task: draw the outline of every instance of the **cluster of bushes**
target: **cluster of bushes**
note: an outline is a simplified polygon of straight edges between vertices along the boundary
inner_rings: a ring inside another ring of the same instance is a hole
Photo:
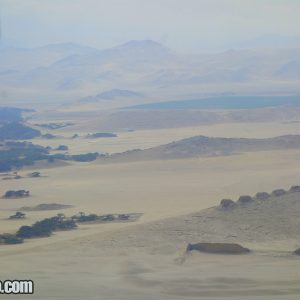
[[[75,215],[70,218],[80,223],[83,222],[91,222],[95,221],[110,222],[117,220],[122,221],[120,220],[125,221],[130,219],[130,215],[126,214],[122,214],[116,215],[110,214],[102,215],[90,214],[86,215],[85,213],[81,212],[77,215]]]
[[[80,162],[88,162],[96,160],[99,156],[99,153],[95,152],[97,153],[90,153],[84,154],[72,155],[70,156],[71,160],[77,161]]]
[[[15,122],[19,122],[23,120],[22,116],[22,112],[33,112],[33,110],[27,109],[23,109],[11,107],[0,107],[0,123]]]
[[[23,226],[17,231],[16,236],[16,237],[24,239],[28,238],[43,237],[49,237],[54,231],[58,231],[75,229],[77,226],[75,221],[71,219],[66,219],[64,215],[60,214],[56,216],[51,218],[47,218],[41,221],[39,221],[35,223],[31,226]]]
[[[230,199],[222,199],[220,203],[220,207],[223,209],[231,209],[238,206],[239,204],[243,205],[251,203],[257,200],[263,201],[268,199],[272,197],[280,197],[285,195],[289,193],[299,193],[300,191],[300,186],[291,186],[289,190],[287,191],[283,189],[279,189],[273,190],[271,194],[270,194],[266,192],[259,192],[253,197],[252,197],[248,195],[243,195],[239,197],[240,198],[236,202]]]
[[[51,162],[55,160],[55,159],[62,160],[67,160],[81,162],[88,162],[96,160],[99,156],[99,153],[95,152],[97,153],[90,153],[73,155],[59,154],[55,154],[48,157],[48,161]]]
[[[0,129],[0,140],[18,140],[31,139],[37,137],[41,135],[40,131],[27,126],[21,123],[17,122],[10,122],[12,123],[7,123],[1,126]]]
[[[25,166],[33,165],[35,161],[47,159],[48,155],[48,149],[41,146],[35,145],[31,143],[23,142],[6,142],[5,147],[6,149],[0,151],[0,172],[7,172],[13,169],[19,169]]]
[[[18,244],[23,243],[23,239],[16,236],[17,235],[11,234],[1,234],[0,237],[0,245],[7,244]]]
[[[79,214],[75,215],[70,218],[66,218],[64,214],[59,214],[56,216],[39,221],[30,226],[25,225],[20,227],[18,231],[14,234],[4,234],[0,235],[0,244],[15,244],[22,243],[24,239],[48,237],[55,231],[60,231],[71,230],[77,228],[77,223],[80,223],[96,221],[106,222],[119,221],[132,221],[138,219],[129,214],[110,214],[102,215],[90,214],[86,215],[85,213],[81,212]],[[27,216],[21,212],[16,212],[16,214],[9,217],[9,219],[23,219]]]
[[[18,231],[14,234],[0,234],[0,244],[19,244],[24,242],[24,239],[44,237],[49,237],[52,233],[56,231],[71,230],[76,228],[77,226],[75,221],[71,219],[67,219],[63,214],[59,214],[56,216],[51,218],[47,218],[41,221],[39,221],[30,226],[21,226]],[[10,217],[10,219],[22,218],[26,215],[18,211],[15,215]]]
[[[48,160],[48,162],[54,162],[56,159],[61,160],[66,160],[82,162],[88,162],[96,160],[100,156],[99,153],[90,153],[74,155],[58,154],[50,155],[48,151],[52,149],[48,147],[44,147],[27,142],[6,142],[4,145],[4,150],[0,150],[0,172],[8,172],[14,169],[20,169],[25,166],[33,165],[35,161],[44,160]],[[61,145],[58,150],[66,150],[69,148],[65,145]]]

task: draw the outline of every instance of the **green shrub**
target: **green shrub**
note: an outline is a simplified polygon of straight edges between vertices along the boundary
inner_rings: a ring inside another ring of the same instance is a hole
[[[13,234],[1,234],[0,237],[0,244],[18,244],[23,243],[23,239]]]
[[[4,124],[0,129],[0,140],[18,140],[31,139],[37,137],[41,135],[40,131],[27,126],[18,122],[12,122],[10,123]]]

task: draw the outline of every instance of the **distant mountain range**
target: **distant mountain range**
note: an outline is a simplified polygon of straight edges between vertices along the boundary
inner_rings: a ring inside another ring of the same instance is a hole
[[[275,86],[287,83],[297,89],[300,79],[300,48],[284,48],[241,50],[231,50],[217,54],[197,55],[184,55],[176,53],[162,45],[149,39],[142,41],[132,41],[116,47],[102,50],[95,49],[70,43],[54,45],[31,49],[7,48],[0,48],[0,89],[20,89],[24,95],[25,91],[37,90],[46,91],[69,92],[86,91],[85,96],[90,96],[101,99],[116,97],[116,93],[123,97],[122,93],[117,91],[117,87],[125,87],[124,91],[147,90],[176,90],[197,91],[203,86],[221,87],[222,92],[228,91],[228,86],[232,87],[263,84]]]
[[[92,48],[79,45],[71,43],[66,43],[62,44],[55,44],[31,49],[11,47],[6,47],[0,48],[0,69],[1,73],[8,70],[18,72],[24,71],[27,72],[36,68],[48,67],[55,62],[67,57],[74,55],[91,55],[94,53],[98,52],[98,50]]]
[[[256,38],[245,40],[235,45],[235,48],[242,49],[273,48],[300,48],[300,35],[289,36],[285,35],[275,34],[266,34],[268,35],[263,35]]]

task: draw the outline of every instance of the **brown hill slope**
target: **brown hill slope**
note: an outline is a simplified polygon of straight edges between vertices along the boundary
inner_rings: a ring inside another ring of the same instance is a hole
[[[151,160],[170,159],[177,159],[190,158],[200,156],[217,156],[228,155],[243,152],[264,151],[286,149],[296,149],[300,148],[300,135],[286,135],[272,138],[260,139],[236,138],[223,138],[215,137],[197,136],[170,143],[168,144],[144,150],[135,150],[114,154],[110,156],[102,158],[101,161],[105,161],[120,162],[129,160],[132,161]]]
[[[300,192],[290,190],[283,195],[279,196],[272,196],[265,200],[259,200],[255,198],[253,202],[246,204],[239,204],[231,209],[225,210],[218,206],[203,210],[197,213],[171,218],[156,222],[140,225],[133,230],[129,230],[130,239],[122,232],[112,235],[117,246],[138,248],[142,247],[148,251],[154,251],[174,253],[184,249],[190,243],[206,242],[213,243],[242,243],[249,244],[266,243],[278,241],[287,241],[288,246],[286,250],[291,252],[295,249],[289,245],[291,240],[300,241]],[[106,243],[101,244],[105,247]],[[275,251],[279,249],[272,249]]]

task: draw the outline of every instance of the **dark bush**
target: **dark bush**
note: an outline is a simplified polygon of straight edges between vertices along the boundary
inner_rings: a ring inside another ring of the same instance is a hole
[[[16,212],[15,214],[9,217],[9,219],[24,219],[26,216],[26,214],[21,212]]]
[[[115,220],[115,216],[110,214],[106,215],[104,215],[100,217],[102,221],[114,221]]]
[[[53,231],[64,230],[70,230],[76,228],[77,226],[74,220],[70,219],[65,219],[63,215],[58,215],[56,216],[51,218],[47,218],[41,221],[36,222],[36,223],[31,226],[23,226],[18,230],[17,235],[19,237],[24,238],[43,237],[47,237],[51,235]]]
[[[33,172],[29,174],[28,173],[28,177],[34,178],[41,177],[41,173],[39,172]]]
[[[12,234],[1,234],[0,237],[0,244],[18,244],[23,243],[23,239]]]
[[[72,160],[80,162],[88,162],[93,161],[97,159],[99,155],[98,153],[86,153],[88,154],[83,154],[73,155],[71,156],[71,160]]]
[[[11,190],[7,191],[4,195],[3,198],[21,198],[28,197],[30,196],[30,192],[25,190],[18,190],[16,191]]]
[[[60,145],[54,150],[61,151],[68,151],[69,147],[68,149],[68,146],[64,145]]]
[[[287,192],[283,189],[277,189],[273,191],[272,190],[272,195],[276,197],[282,196],[286,194]]]
[[[130,218],[130,216],[126,214],[120,214],[119,216],[118,214],[118,219],[121,220],[129,220]]]
[[[300,192],[300,186],[291,186],[290,190],[288,191],[293,193],[296,192]]]
[[[25,239],[27,238],[40,237],[47,237],[51,235],[51,230],[45,230],[43,231],[39,229],[41,228],[35,228],[32,226],[24,226],[20,227],[16,234],[17,237]]]
[[[13,123],[8,123],[3,125],[0,129],[0,140],[20,140],[31,139],[37,137],[41,135],[40,131],[27,126],[17,122],[11,122]]]
[[[237,205],[233,200],[229,199],[222,199],[220,203],[220,207],[223,209],[228,209],[233,208]]]
[[[8,149],[0,151],[0,172],[5,172],[10,171],[13,169],[18,169],[24,166],[33,165],[35,161],[47,159],[48,155],[48,151],[46,148],[26,142],[6,142],[6,147]]]
[[[240,196],[238,200],[238,203],[243,204],[247,204],[253,202],[254,200],[251,196],[245,195],[241,196]]]
[[[261,200],[265,200],[269,198],[270,198],[270,194],[266,192],[258,192],[255,196],[256,199]]]
[[[86,215],[83,213],[78,214],[80,215],[74,216],[73,215],[72,219],[77,221],[78,222],[87,222],[94,221],[98,220],[98,216],[96,214],[92,214]]]

